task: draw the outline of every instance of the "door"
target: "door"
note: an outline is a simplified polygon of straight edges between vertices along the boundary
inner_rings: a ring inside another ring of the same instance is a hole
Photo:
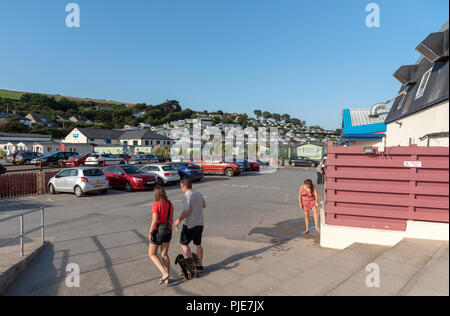
[[[69,176],[70,172],[70,170],[65,170],[61,172],[60,172],[56,178],[55,177],[54,186],[56,191],[61,192],[68,192],[68,186],[66,182],[66,178]]]
[[[125,185],[128,181],[126,174],[121,167],[114,167],[114,174],[116,178],[117,182],[117,187],[122,189],[125,188]]]
[[[111,187],[118,187],[118,182],[117,175],[113,172],[115,172],[115,167],[109,167],[105,169],[104,172],[106,175],[108,180]]]
[[[67,177],[65,177],[65,186],[66,186],[68,191],[73,192],[74,192],[75,185],[77,184],[78,178],[78,170],[74,169],[70,169],[72,170],[69,170],[69,173]]]

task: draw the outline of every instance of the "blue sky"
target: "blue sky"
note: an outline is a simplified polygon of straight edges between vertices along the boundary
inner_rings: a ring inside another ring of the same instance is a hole
[[[446,0],[367,0],[319,0],[313,1],[291,0],[138,0],[123,1],[91,0],[52,0],[40,1],[18,0],[0,0],[0,89],[37,92],[122,101],[127,102],[157,104],[169,99],[178,99],[185,109],[234,112],[252,114],[255,108],[281,114],[285,113],[327,128],[339,128],[341,99],[347,108],[366,107],[394,96],[401,86],[391,75],[402,65],[414,63],[420,55],[414,49],[429,33],[437,31],[448,18],[449,6]],[[78,3],[81,10],[81,28],[67,29],[65,6],[72,1]],[[381,28],[368,28],[365,23],[367,13],[365,8],[372,1],[380,6]]]

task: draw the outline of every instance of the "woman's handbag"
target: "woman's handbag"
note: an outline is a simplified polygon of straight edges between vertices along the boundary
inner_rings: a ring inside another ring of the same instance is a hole
[[[169,221],[170,221],[171,208],[173,208],[172,204],[169,200],[169,210],[167,220],[166,222],[158,224],[158,233],[161,238],[161,239],[165,239],[169,237],[170,237],[171,232],[170,225]]]

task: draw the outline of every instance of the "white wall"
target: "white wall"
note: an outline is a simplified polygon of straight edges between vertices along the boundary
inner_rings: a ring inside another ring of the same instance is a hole
[[[410,146],[410,137],[412,140],[412,144],[415,144],[419,146],[428,146],[428,140],[420,141],[420,138],[430,133],[447,132],[449,131],[449,102],[447,101],[432,107],[398,120],[401,125],[395,122],[387,124],[386,141],[386,146],[390,147],[399,146]],[[438,146],[449,147],[449,137],[441,138],[430,139],[430,146]]]

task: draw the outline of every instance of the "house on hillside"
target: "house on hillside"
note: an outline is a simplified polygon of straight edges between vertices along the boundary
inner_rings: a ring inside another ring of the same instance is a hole
[[[449,146],[449,26],[448,21],[439,32],[430,34],[416,49],[422,56],[416,64],[401,66],[394,75],[402,84],[400,91],[385,122],[387,127],[385,142],[386,146],[406,146],[410,145],[427,146]]]
[[[77,115],[74,115],[69,118],[71,122],[76,123],[82,123],[89,124],[93,124],[93,122],[86,118],[80,115],[76,114]]]
[[[48,115],[36,114],[28,114],[25,118],[31,121],[31,123],[34,127],[34,125],[39,125],[43,127],[52,128],[56,128],[57,126],[56,122],[53,121]]]

